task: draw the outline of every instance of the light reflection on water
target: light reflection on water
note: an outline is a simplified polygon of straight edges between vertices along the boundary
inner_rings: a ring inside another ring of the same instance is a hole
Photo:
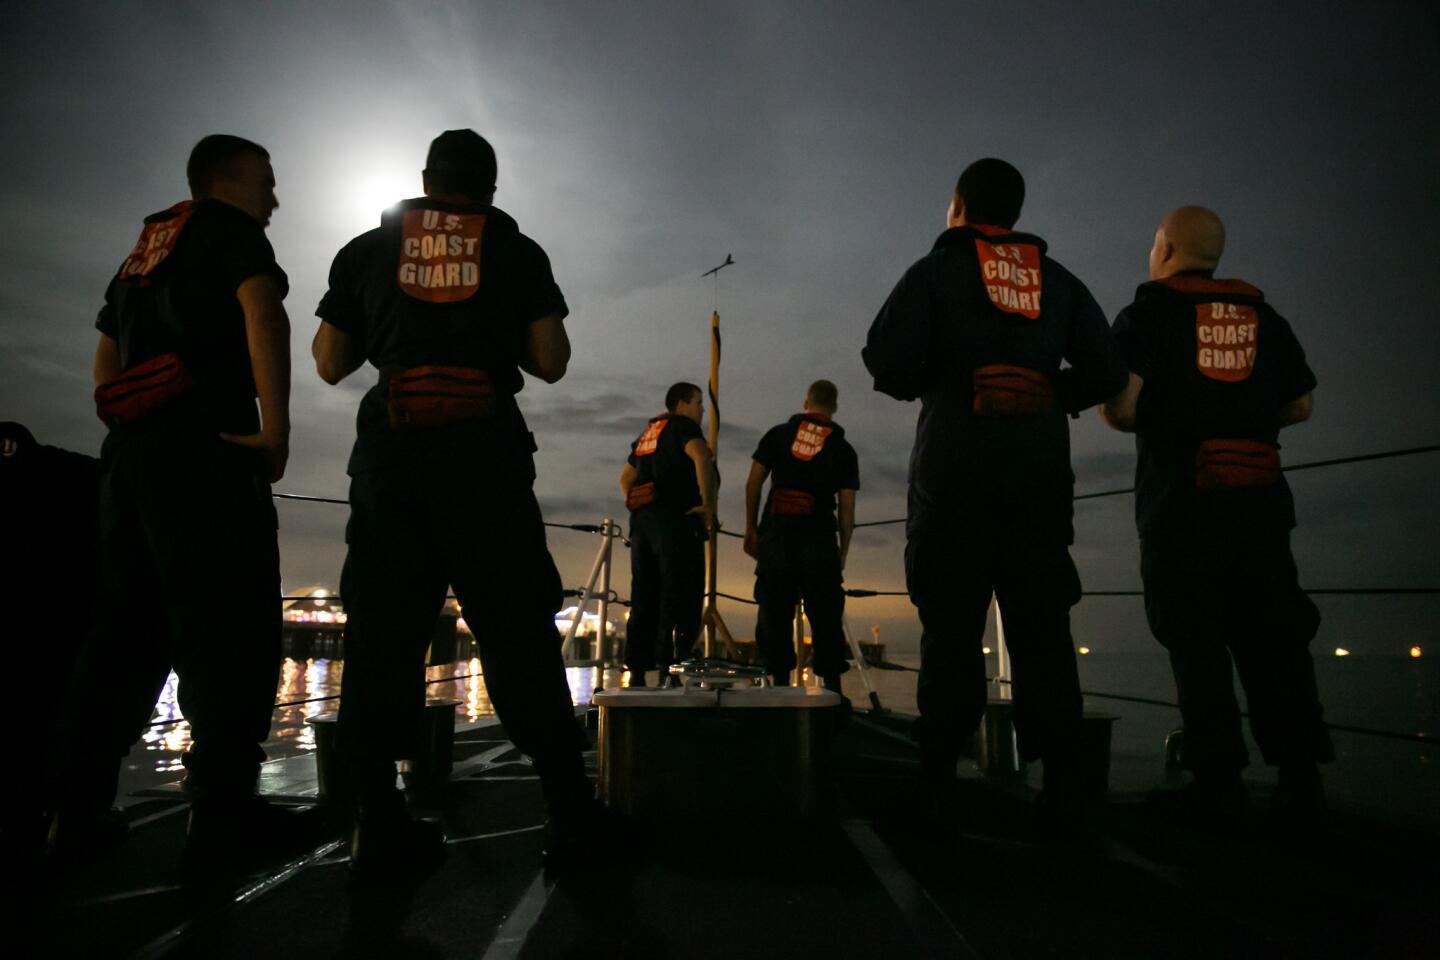
[[[263,746],[269,759],[298,755],[316,749],[314,729],[306,720],[337,710],[344,661],[324,658],[284,659],[276,693],[276,702],[288,705],[277,708],[273,714],[270,736]],[[152,715],[152,724],[142,738],[141,748],[146,752],[146,766],[155,773],[178,773],[184,770],[180,760],[190,744],[190,726],[184,720],[177,701],[177,676],[172,672],[168,677]],[[431,699],[451,699],[459,701],[456,710],[457,722],[475,722],[495,714],[484,683],[478,657],[454,663],[426,668],[427,696]],[[589,704],[597,680],[595,667],[566,669],[567,681],[575,704]]]

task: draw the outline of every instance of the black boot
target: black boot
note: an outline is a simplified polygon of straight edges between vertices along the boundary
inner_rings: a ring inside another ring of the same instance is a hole
[[[1326,812],[1326,802],[1323,783],[1316,763],[1310,763],[1283,764],[1279,767],[1277,787],[1272,802],[1272,815],[1280,825],[1304,830],[1316,827],[1324,820]]]
[[[62,868],[99,859],[122,842],[128,834],[129,824],[123,813],[113,809],[97,812],[85,812],[65,809],[54,814],[48,823],[48,832],[41,830],[46,856],[52,865]]]
[[[621,832],[618,817],[591,795],[584,792],[555,801],[547,801],[547,814],[544,827],[544,864],[547,871],[554,872],[584,869],[595,857],[600,856]]]
[[[1224,829],[1235,826],[1244,816],[1248,807],[1247,793],[1238,769],[1227,768],[1210,770],[1196,770],[1191,781],[1180,788],[1153,792],[1148,799],[1149,805],[1162,812],[1190,821],[1198,826]]]
[[[957,840],[962,836],[963,810],[959,795],[957,771],[960,753],[959,745],[949,738],[926,738],[920,740],[919,819],[922,829],[939,838]]]
[[[1089,816],[1089,802],[1082,768],[1073,756],[1048,756],[1043,758],[1042,790],[1036,801],[1035,810],[1036,826],[1044,838],[1063,847],[1083,847],[1094,841]]]
[[[413,817],[407,808],[404,795],[395,785],[395,766],[388,763],[372,765],[361,774],[359,796],[350,843],[350,870],[356,875],[367,879],[385,876],[402,876],[431,870],[444,859],[446,836],[439,820]]]
[[[322,844],[326,838],[321,811],[314,807],[294,810],[272,804],[259,796],[209,796],[199,797],[192,803],[181,864],[182,873],[187,879],[202,881],[241,875],[269,865],[303,856]]]

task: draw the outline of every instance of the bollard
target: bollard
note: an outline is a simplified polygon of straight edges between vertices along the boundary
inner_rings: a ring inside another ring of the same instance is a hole
[[[453,766],[453,747],[455,723],[455,707],[461,702],[450,698],[426,701],[420,742],[416,746],[411,759],[401,761],[400,768],[407,790],[424,791],[434,790],[447,781]],[[343,760],[336,751],[336,740],[338,713],[332,711],[307,718],[305,722],[313,728],[316,748],[317,798],[328,805],[344,805],[354,796],[353,784],[348,782]]]

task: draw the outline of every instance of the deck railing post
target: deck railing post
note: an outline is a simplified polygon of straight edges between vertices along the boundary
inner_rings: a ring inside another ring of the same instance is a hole
[[[611,570],[613,541],[616,527],[614,520],[607,517],[602,520],[601,579],[597,608],[599,624],[596,645],[597,673],[595,689],[603,689],[605,681],[605,666],[609,655],[608,620],[608,606],[611,587]]]
[[[842,613],[841,622],[844,637],[852,653],[869,701],[873,709],[878,712],[882,709],[877,691],[872,683],[868,668],[861,648],[854,638],[846,617]]]
[[[589,598],[594,595],[596,584],[607,558],[608,541],[603,541],[598,551],[585,587],[577,599],[575,618],[571,622],[562,648],[564,660],[574,660],[574,642],[583,619],[585,606]]]
[[[804,619],[803,601],[796,604],[793,627],[793,641],[795,653],[795,668],[793,672],[791,686],[803,686]]]

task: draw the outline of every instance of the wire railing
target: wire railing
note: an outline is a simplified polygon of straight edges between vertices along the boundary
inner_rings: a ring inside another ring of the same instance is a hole
[[[1282,471],[1290,472],[1440,452],[1440,444],[1427,445],[1306,462],[1282,467]],[[1440,594],[1440,587],[1402,587],[1314,588],[1303,591],[1311,596],[1432,596]],[[1339,724],[1326,724],[1333,731],[1419,743],[1435,744],[1437,737]],[[1085,696],[1178,710],[1178,704],[1153,698],[1083,690]],[[546,522],[545,527],[605,536],[608,524]],[[909,591],[862,588],[847,588],[844,592],[848,598],[906,597]],[[275,499],[348,506],[349,500],[289,493],[273,493]],[[1113,497],[1134,493],[1134,486],[1076,494],[1072,499],[1077,502]],[[1098,598],[1139,597],[1145,595],[1142,589],[1086,590],[1080,596]],[[307,705],[339,699],[337,694],[303,700],[276,702],[275,709]],[[599,599],[602,592],[583,589],[566,589],[563,595],[585,601]],[[855,529],[903,524],[907,519],[902,517],[856,523]],[[716,590],[714,597],[754,606],[755,599]],[[610,590],[603,592],[606,602],[629,607],[632,602]],[[471,679],[479,673],[427,680],[427,685]],[[325,600],[331,595],[282,596],[283,601]],[[913,671],[917,668],[887,662],[876,663],[880,668]],[[724,537],[741,538],[742,534],[721,527],[717,532]],[[154,721],[151,726],[184,722],[182,717]],[[610,523],[611,535],[628,547],[631,543],[615,533],[616,527]],[[577,611],[576,620],[582,616],[583,611]],[[447,600],[458,600],[452,593]]]

